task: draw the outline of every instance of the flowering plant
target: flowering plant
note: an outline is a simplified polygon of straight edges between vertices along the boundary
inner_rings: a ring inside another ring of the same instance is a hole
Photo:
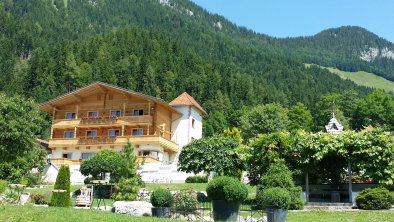
[[[30,198],[33,200],[34,204],[42,205],[43,204],[47,204],[47,202],[45,200],[46,196],[41,194],[30,194]]]

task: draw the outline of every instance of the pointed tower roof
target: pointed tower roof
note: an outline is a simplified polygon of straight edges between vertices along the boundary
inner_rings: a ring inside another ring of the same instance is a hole
[[[203,114],[207,114],[206,112],[200,104],[191,96],[186,92],[184,92],[168,104],[171,106],[181,106],[185,105],[189,106],[193,106],[200,110]]]
[[[341,123],[336,119],[335,114],[336,113],[332,112],[332,117],[329,122],[325,127],[327,132],[330,133],[335,134],[339,134],[343,132],[343,127]]]

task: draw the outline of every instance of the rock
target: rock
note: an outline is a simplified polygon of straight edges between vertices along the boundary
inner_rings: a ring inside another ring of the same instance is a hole
[[[241,216],[239,214],[238,219],[237,221],[241,222],[245,222],[245,219]]]
[[[113,208],[112,211],[116,213],[125,214],[135,216],[151,216],[151,208],[153,207],[151,203],[140,201],[117,201],[113,204]]]

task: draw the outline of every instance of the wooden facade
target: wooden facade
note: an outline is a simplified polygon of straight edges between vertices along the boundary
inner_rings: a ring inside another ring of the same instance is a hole
[[[67,156],[67,152],[80,151],[87,154],[92,146],[95,150],[108,149],[120,149],[129,142],[133,143],[136,149],[136,156],[141,150],[145,146],[152,150],[156,149],[164,156],[174,156],[178,151],[178,146],[175,142],[171,141],[171,124],[174,119],[179,118],[181,114],[161,99],[156,98],[98,82],[54,99],[40,105],[40,109],[52,115],[51,136],[49,142],[49,147],[54,151],[62,151],[62,153],[57,153],[53,159],[56,163],[67,164],[76,164],[82,160],[81,156],[72,158]],[[150,156],[145,158],[152,162],[156,159],[160,161],[158,156]],[[145,159],[139,155],[138,159]]]

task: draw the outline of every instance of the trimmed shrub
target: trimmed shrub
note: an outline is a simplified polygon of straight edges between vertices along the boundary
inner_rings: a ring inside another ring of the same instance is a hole
[[[50,205],[52,206],[59,207],[67,207],[71,206],[70,193],[70,171],[68,166],[62,165],[59,170],[54,187],[55,190],[65,190],[65,192],[54,192],[52,196]]]
[[[384,188],[369,188],[360,192],[358,196],[356,198],[356,203],[358,207],[358,208],[366,210],[377,210],[390,209],[394,203],[394,195],[388,190]]]
[[[190,189],[191,190],[182,190],[176,193],[174,199],[174,206],[177,210],[181,211],[185,214],[193,213],[198,207],[198,203],[197,196],[196,192],[194,190]]]
[[[174,198],[169,190],[160,188],[155,190],[152,192],[150,199],[151,204],[155,207],[170,207],[172,206],[174,202]]]
[[[190,176],[186,178],[185,183],[208,183],[208,176],[204,175],[206,176]]]
[[[257,192],[256,196],[257,196],[266,189],[275,187],[279,188],[283,188],[287,190],[290,194],[291,198],[291,202],[289,208],[289,209],[294,210],[300,210],[304,208],[304,203],[301,197],[301,193],[302,191],[301,187],[295,186],[291,172],[284,163],[282,160],[271,165],[265,175],[261,177],[260,183],[257,187]]]
[[[276,187],[273,188],[270,188],[266,189],[261,192],[260,192],[258,196],[256,196],[256,201],[259,207],[263,209],[289,209],[289,207],[291,203],[291,196],[287,189]]]
[[[6,189],[8,185],[8,181],[4,180],[0,180],[0,194],[4,192],[5,192]]]
[[[268,188],[277,187],[284,188],[286,189],[291,188],[295,186],[292,176],[291,172],[283,162],[278,162],[276,163],[271,165],[265,175],[261,177],[260,183],[258,187],[258,189],[263,190]]]
[[[222,176],[218,176],[220,177],[215,177],[213,180],[208,183],[207,190],[208,197],[212,200],[223,200],[229,202],[240,202],[246,199],[248,195],[248,191],[246,185],[234,178],[230,177]]]

